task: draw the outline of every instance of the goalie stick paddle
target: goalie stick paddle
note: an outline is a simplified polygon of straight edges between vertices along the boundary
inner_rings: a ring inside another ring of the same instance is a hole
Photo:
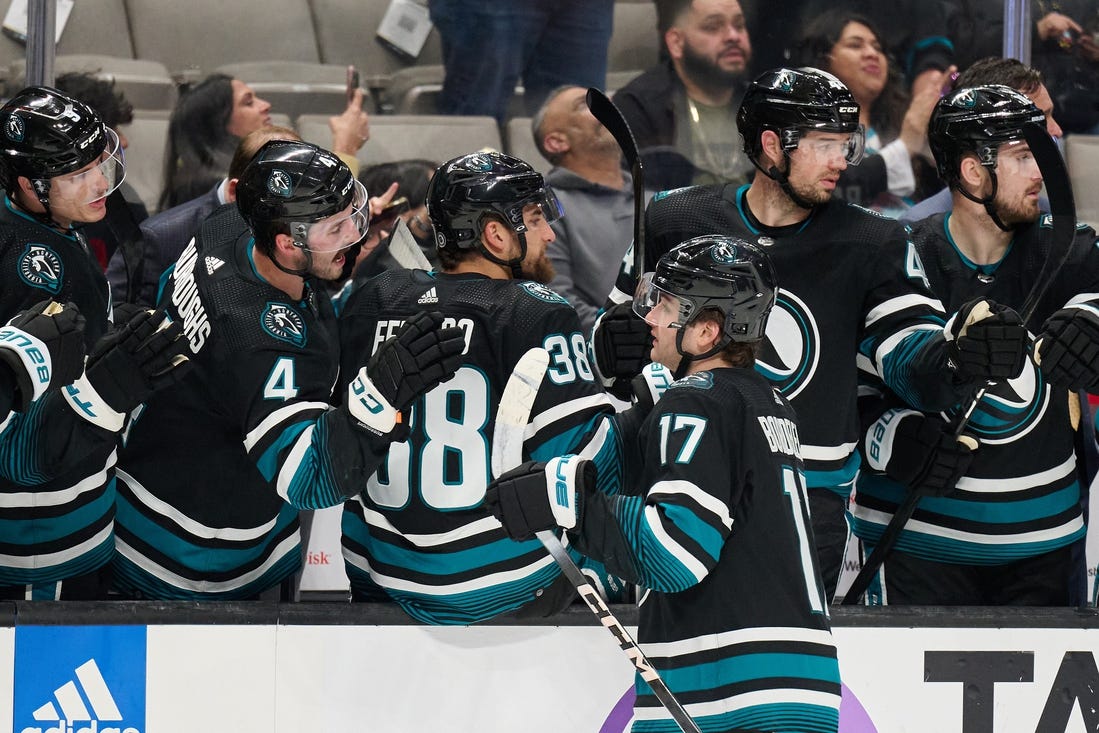
[[[644,193],[644,173],[636,141],[628,124],[620,111],[603,92],[595,88],[589,88],[586,97],[587,105],[592,114],[611,134],[617,143],[630,170],[633,184],[634,212],[633,253],[633,276],[638,282],[645,271]]]
[[[495,478],[521,464],[524,435],[540,384],[547,369],[549,357],[545,349],[536,347],[527,351],[517,363],[502,393],[495,421],[491,454],[491,466]],[[550,529],[536,532],[536,537],[543,545],[584,602],[616,639],[641,676],[648,684],[659,701],[668,711],[684,733],[702,733],[660,677],[657,671],[568,554],[559,538]]]
[[[1043,176],[1052,216],[1051,244],[1049,253],[1023,305],[1020,316],[1024,324],[1029,321],[1042,298],[1067,260],[1075,238],[1076,218],[1074,198],[1066,165],[1055,143],[1043,126],[1028,124],[1023,127],[1022,132]],[[843,600],[844,606],[859,603],[871,580],[892,550],[905,526],[917,508],[921,495],[911,490],[891,518],[875,547],[852,583]],[[955,440],[964,440],[963,432],[976,408],[992,383],[988,382],[976,391],[963,412],[953,433]]]

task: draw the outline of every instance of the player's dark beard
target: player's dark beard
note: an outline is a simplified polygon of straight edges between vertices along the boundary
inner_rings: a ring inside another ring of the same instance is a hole
[[[790,179],[789,185],[797,195],[809,203],[815,205],[819,205],[825,203],[830,199],[832,195],[829,191],[823,190],[811,185],[796,183]]]
[[[683,48],[683,56],[682,61],[685,73],[697,84],[704,88],[714,90],[722,90],[727,89],[737,83],[743,77],[743,72],[726,71],[707,58],[695,52],[690,46],[685,44]]]
[[[522,270],[523,274],[529,279],[542,284],[548,284],[552,281],[556,274],[552,263],[544,254],[536,260],[532,262],[528,259],[523,261]]]
[[[1017,201],[1012,203],[1005,202],[1001,196],[997,196],[993,204],[998,217],[1005,225],[1010,227],[1016,225],[1034,223],[1040,215],[1040,210],[1036,202]]]

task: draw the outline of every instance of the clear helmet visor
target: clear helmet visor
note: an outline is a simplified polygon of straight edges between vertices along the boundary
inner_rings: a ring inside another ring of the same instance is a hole
[[[1041,177],[1041,170],[1027,142],[1022,140],[1001,143],[997,152],[997,167],[1000,173],[1012,177]]]
[[[125,177],[124,154],[117,135],[112,129],[106,128],[106,145],[98,160],[78,171],[50,179],[49,195],[51,203],[62,203],[78,206],[83,206],[105,198],[122,184]]]
[[[321,253],[336,252],[347,249],[357,244],[365,238],[369,225],[369,207],[368,194],[362,183],[355,180],[352,201],[348,208],[336,214],[312,223],[292,222],[291,227],[295,240],[304,243],[303,248],[309,251]]]
[[[530,228],[531,224],[538,218],[538,214],[530,215],[528,207],[535,206],[546,223],[551,223],[562,218],[564,214],[562,205],[551,188],[546,187],[540,195],[523,202],[523,222],[525,228]]]
[[[695,307],[694,303],[661,289],[653,281],[655,273],[649,272],[643,275],[635,292],[633,303],[633,311],[649,325],[664,328],[681,328],[688,324],[695,315]]]
[[[843,158],[848,165],[858,165],[865,153],[865,131],[861,124],[855,132],[847,133],[820,132],[815,134],[804,134],[799,141],[797,149],[816,163],[826,164],[838,158]]]

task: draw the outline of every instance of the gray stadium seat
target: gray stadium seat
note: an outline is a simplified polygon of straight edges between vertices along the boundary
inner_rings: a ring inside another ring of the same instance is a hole
[[[276,61],[272,62],[248,62],[224,65],[215,70],[245,81],[260,96],[272,104],[272,108],[294,119],[305,114],[323,114],[334,115],[343,112],[347,106],[346,89],[346,67],[326,64]],[[368,90],[364,90],[364,108],[369,112],[375,109]]]
[[[164,65],[156,61],[88,54],[84,55],[57,55],[54,66],[56,77],[71,72],[83,72],[104,80],[114,80],[115,86],[135,108],[169,110],[173,108],[178,97],[177,85]],[[21,60],[12,63],[9,69],[8,92],[13,93],[25,85],[25,61]]]
[[[361,71],[364,86],[375,90],[383,88],[392,74],[407,67],[429,65],[441,65],[441,49],[437,31],[432,29],[417,59],[409,58],[380,42],[374,35],[389,4],[383,0],[311,0],[318,43],[324,63],[340,65],[353,64]]]
[[[129,146],[125,152],[126,174],[125,181],[131,185],[140,197],[150,213],[157,211],[157,201],[162,190],[169,114],[166,110],[135,110],[135,115],[132,123],[120,126],[121,131],[129,141]]]
[[[1073,134],[1065,137],[1066,158],[1077,210],[1077,220],[1099,228],[1099,135],[1089,135]]]
[[[135,51],[131,39],[124,0],[79,0],[74,6],[56,48],[57,55],[93,54],[124,58],[135,58]],[[12,62],[25,60],[26,54],[25,44],[10,37],[5,33],[0,36],[0,64],[6,66]],[[0,0],[0,20],[7,12],[12,0]]]
[[[532,133],[530,117],[513,117],[507,121],[505,128],[506,138],[506,152],[527,162],[538,171],[544,174],[553,166],[541,155],[535,144]]]
[[[642,70],[654,65],[658,62],[661,41],[658,35],[656,7],[652,0],[633,2],[619,0],[614,4],[613,15],[613,28],[608,47],[608,72]]]
[[[279,0],[261,4],[215,0],[126,0],[136,57],[160,61],[172,72],[196,76],[196,70],[206,72],[230,63],[274,60],[319,63],[320,58],[308,0]]]
[[[502,145],[498,128],[494,118],[427,115],[381,115],[370,118],[371,137],[357,155],[363,166],[414,158],[442,161],[487,147],[501,151]],[[326,116],[306,115],[298,119],[297,129],[306,141],[325,146],[331,141]]]

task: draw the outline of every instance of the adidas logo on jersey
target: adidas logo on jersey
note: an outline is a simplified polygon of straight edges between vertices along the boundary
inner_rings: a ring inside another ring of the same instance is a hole
[[[210,275],[224,264],[225,262],[214,256],[207,256],[205,259],[205,265],[208,275]]]
[[[434,286],[421,295],[417,301],[417,305],[436,304],[439,302],[436,290]]]
[[[20,733],[142,733],[136,727],[100,724],[122,721],[123,717],[94,659],[90,659],[75,669],[75,677],[56,689],[53,694],[54,699],[46,702],[33,712],[34,720],[49,724],[44,727],[28,726],[21,729]],[[91,706],[90,712],[84,700]]]

